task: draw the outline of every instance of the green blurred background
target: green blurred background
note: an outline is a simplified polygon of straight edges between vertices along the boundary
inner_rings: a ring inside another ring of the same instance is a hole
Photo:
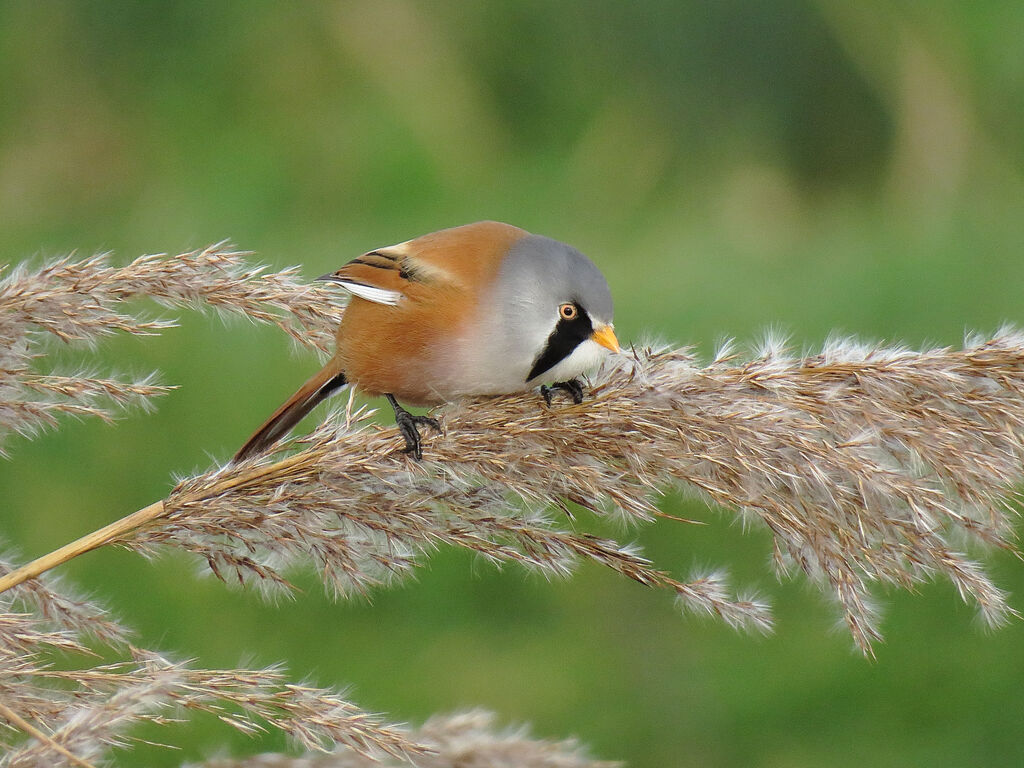
[[[620,339],[664,338],[709,353],[724,335],[754,341],[770,326],[789,332],[797,349],[814,349],[832,331],[914,344],[960,344],[965,330],[992,331],[1004,320],[1024,325],[1024,4],[1013,2],[592,2],[371,0],[347,3],[52,2],[0,4],[0,260],[113,250],[124,259],[146,252],[176,252],[228,238],[276,267],[297,263],[314,277],[366,250],[450,225],[493,217],[572,243],[601,264],[614,288]],[[704,566],[728,566],[738,586],[759,588],[776,606],[778,631],[767,639],[738,635],[717,623],[679,616],[670,599],[588,566],[568,582],[550,583],[513,567],[498,571],[460,552],[441,551],[410,582],[362,601],[332,605],[309,580],[295,600],[273,605],[195,575],[196,564],[171,555],[150,563],[121,551],[94,552],[63,571],[138,627],[141,642],[211,666],[285,661],[296,675],[327,685],[347,685],[359,704],[415,723],[436,712],[481,705],[548,737],[576,734],[599,755],[639,766],[996,766],[1024,764],[1024,625],[986,633],[945,582],[886,596],[885,641],[874,664],[854,653],[832,606],[800,578],[779,585],[769,570],[770,538],[696,502],[670,497],[666,509],[712,525],[661,524],[621,533],[678,576]],[[224,459],[318,363],[271,330],[196,314],[158,339],[114,339],[93,353],[54,351],[59,365],[141,372],[156,369],[182,389],[115,426],[76,421],[35,441],[9,440],[10,459],[0,464],[0,531],[25,554],[38,554],[164,495],[173,479]],[[139,747],[119,764],[163,766],[224,751],[224,730],[205,720],[193,728],[146,734],[182,746],[177,754]],[[1004,554],[989,558],[994,575],[1024,609],[1024,564]],[[233,738],[227,748],[238,755],[283,744]]]

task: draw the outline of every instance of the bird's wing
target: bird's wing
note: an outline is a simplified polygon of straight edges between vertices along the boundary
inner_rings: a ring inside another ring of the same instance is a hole
[[[353,260],[335,272],[320,278],[338,283],[354,294],[372,302],[394,306],[405,296],[422,296],[425,288],[445,285],[466,290],[487,283],[493,276],[512,243],[528,234],[524,230],[496,222],[479,222],[429,234],[406,242],[372,251]]]
[[[407,257],[384,248],[363,255],[348,263],[335,272],[323,276],[319,279],[338,283],[353,294],[371,302],[393,306],[405,295],[408,285],[416,279],[416,270]]]

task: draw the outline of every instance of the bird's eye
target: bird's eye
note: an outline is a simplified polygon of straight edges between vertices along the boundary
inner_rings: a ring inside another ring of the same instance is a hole
[[[559,310],[560,317],[566,320],[572,320],[576,318],[578,314],[578,310],[575,304],[569,303],[560,305]]]

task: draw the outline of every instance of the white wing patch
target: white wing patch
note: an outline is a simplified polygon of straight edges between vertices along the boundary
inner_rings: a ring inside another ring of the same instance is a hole
[[[389,290],[343,279],[334,278],[333,282],[336,282],[353,294],[371,302],[391,306],[397,305],[403,294],[397,291]]]

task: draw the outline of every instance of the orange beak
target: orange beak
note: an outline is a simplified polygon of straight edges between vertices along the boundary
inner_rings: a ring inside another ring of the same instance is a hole
[[[596,343],[612,352],[617,353],[621,352],[620,346],[614,333],[612,325],[605,325],[595,329],[589,338]]]

